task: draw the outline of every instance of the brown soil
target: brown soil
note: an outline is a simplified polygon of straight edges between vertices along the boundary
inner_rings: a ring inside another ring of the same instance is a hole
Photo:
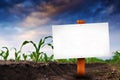
[[[113,67],[107,64],[103,63],[96,63],[86,64],[86,73],[85,77],[78,77],[76,74],[76,64],[60,63],[51,62],[47,64],[43,63],[37,63],[26,61],[14,62],[16,61],[0,61],[0,80],[120,80],[120,75],[116,68]]]

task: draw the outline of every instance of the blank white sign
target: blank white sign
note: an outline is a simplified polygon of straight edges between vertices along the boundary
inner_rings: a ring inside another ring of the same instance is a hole
[[[53,25],[52,28],[53,37],[53,41],[54,51],[53,49],[54,54],[54,58],[56,59],[73,58],[78,58],[95,57],[105,57],[110,56],[109,47],[109,32],[108,23],[91,23],[87,24],[78,24],[62,25]]]

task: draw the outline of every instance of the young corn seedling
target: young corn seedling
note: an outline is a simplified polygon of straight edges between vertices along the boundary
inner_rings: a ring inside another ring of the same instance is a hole
[[[39,56],[41,57],[37,60],[40,62],[44,62],[44,56],[42,55]]]
[[[40,62],[44,62],[47,63],[51,61],[53,61],[53,59],[54,55],[49,56],[48,57],[46,53],[42,52],[38,61]]]
[[[22,57],[20,55],[21,51],[19,50],[18,52],[16,48],[12,48],[15,50],[15,61],[20,61],[20,57]]]
[[[52,61],[53,61],[54,54],[53,56],[52,54],[49,58],[45,52],[44,54],[44,60],[46,63]]]
[[[5,51],[1,50],[1,54],[0,54],[3,58],[5,61],[6,61],[9,55],[9,49],[6,47],[1,47],[7,50]]]
[[[35,61],[33,54],[33,51],[29,56],[32,61]]]
[[[45,63],[49,62],[53,60],[53,56],[52,54],[49,58],[46,53],[42,52],[41,53],[40,57],[38,61],[41,62],[45,62]]]
[[[26,61],[27,59],[27,55],[26,54],[22,54],[24,60]]]
[[[48,38],[52,38],[52,36],[46,36],[48,37],[41,38],[37,46],[37,44],[36,44],[32,41],[24,41],[21,47],[21,50],[23,46],[29,43],[33,45],[35,49],[34,53],[33,51],[31,56],[34,60],[35,58],[35,62],[38,62],[39,59],[41,54],[42,54],[41,49],[42,48],[46,45],[51,46],[49,47],[53,48],[52,44],[48,43],[46,43],[46,41]]]

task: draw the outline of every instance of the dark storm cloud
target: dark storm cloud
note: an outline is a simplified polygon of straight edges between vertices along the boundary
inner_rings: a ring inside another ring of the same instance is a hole
[[[28,17],[37,18],[37,20],[41,19],[41,16],[43,16],[42,19],[44,18],[48,18],[54,20],[57,18],[61,19],[65,17],[67,18],[69,17],[73,18],[74,15],[76,20],[77,18],[86,19],[92,19],[100,21],[104,21],[108,20],[109,16],[119,14],[120,12],[120,1],[118,0],[1,0],[0,5],[0,23],[1,21],[8,22],[13,22],[14,24],[14,20],[16,22],[22,21]],[[43,15],[44,13],[44,17]]]
[[[109,8],[112,9],[112,10],[111,14],[116,14],[120,13],[120,0],[105,0],[103,4],[104,5]]]
[[[48,7],[50,10],[51,8],[50,9],[49,7],[53,6],[51,7],[53,8],[57,11],[55,11],[52,13],[53,15],[66,12],[74,13],[80,11],[87,12],[87,9],[89,12],[89,8],[92,4],[93,5],[98,1],[94,2],[96,1],[93,2],[92,0],[87,0],[86,2],[82,0],[43,0],[45,1],[37,0],[2,0],[0,4],[0,7],[11,13],[16,13],[16,14],[18,13],[25,14],[35,11],[47,12],[48,9],[45,7]]]
[[[5,9],[12,7],[17,4],[24,2],[26,0],[0,0],[0,8],[7,8]]]
[[[96,14],[103,10],[105,9],[103,8],[108,8],[112,6],[113,6],[114,10],[113,9],[113,13],[116,13],[120,11],[120,1],[118,0],[1,0],[0,3],[0,8],[5,8],[9,10],[9,9],[13,9],[16,8],[21,11],[23,10],[23,11],[25,10],[27,14],[27,10],[29,13],[31,9],[31,11],[46,11],[45,8],[45,6],[53,6],[53,8],[57,9],[55,13],[58,14],[56,13],[63,12],[69,12],[73,13],[82,11],[86,14],[88,14],[84,12],[88,12],[88,13],[92,11],[92,7],[93,9],[96,8],[97,8],[96,11],[94,11]],[[34,7],[34,10],[33,9]]]

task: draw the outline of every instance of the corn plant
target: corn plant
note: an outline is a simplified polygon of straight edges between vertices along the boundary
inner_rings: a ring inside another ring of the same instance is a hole
[[[43,61],[47,62],[52,61],[54,56],[55,55],[51,55],[49,58],[45,52],[44,54],[44,58],[45,60]]]
[[[31,56],[30,54],[31,58],[34,58],[32,59],[36,62],[38,62],[38,61],[40,57],[41,54],[42,56],[41,48],[42,48],[46,45],[50,46],[52,49],[53,47],[51,43],[46,43],[46,41],[48,38],[52,38],[52,36],[46,36],[48,37],[41,38],[37,46],[37,44],[36,44],[32,41],[25,41],[22,43],[21,50],[23,46],[29,43],[30,43],[34,46],[35,50],[36,51],[32,52]]]
[[[53,61],[53,59],[54,55],[48,56],[46,53],[42,52],[43,55],[40,56],[39,61],[42,62],[47,62],[45,63],[52,61]]]
[[[20,61],[21,55],[20,57],[21,50],[19,50],[18,52],[16,48],[12,48],[15,50],[15,61]]]
[[[35,59],[36,57],[35,58],[36,54],[35,56],[36,53],[34,51],[29,55],[28,55],[32,61],[33,61],[37,60]]]
[[[44,62],[44,56],[42,55],[39,56],[41,57],[37,60],[40,62]]]
[[[7,49],[5,50],[7,51],[1,50],[0,56],[2,56],[5,61],[6,61],[9,55],[9,49],[6,47],[1,47],[3,48]]]
[[[27,59],[27,55],[26,54],[22,54],[24,60],[26,61]]]

